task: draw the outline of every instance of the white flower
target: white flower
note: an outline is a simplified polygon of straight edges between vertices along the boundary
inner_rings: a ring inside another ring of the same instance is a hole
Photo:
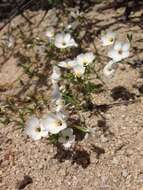
[[[64,118],[64,115],[60,112],[56,113],[49,113],[46,117],[42,119],[42,123],[46,130],[52,134],[56,134],[63,130],[63,129],[67,128],[67,126],[66,122]]]
[[[52,106],[51,104],[52,108],[51,106],[53,112],[63,112],[64,114],[65,110],[65,106],[64,101],[59,93],[56,97],[53,97],[52,102]]]
[[[76,59],[78,64],[82,64],[82,65],[86,66],[92,63],[95,58],[95,56],[92,52],[88,52],[84,54],[83,53],[79,54]]]
[[[55,103],[56,108],[55,111],[57,112],[64,111],[64,100],[61,98],[60,98],[56,100]]]
[[[78,46],[74,39],[72,38],[70,33],[58,33],[55,37],[55,46],[58,48],[65,48],[74,46],[77,47]]]
[[[58,84],[57,83],[53,83],[52,88],[52,97],[53,101],[56,101],[61,98],[60,90]]]
[[[111,60],[104,68],[103,70],[103,74],[107,77],[112,77],[114,74],[117,68],[117,64]]]
[[[105,46],[111,45],[115,42],[116,34],[116,33],[111,31],[107,31],[107,33],[101,36],[102,45]]]
[[[76,77],[80,77],[85,73],[85,69],[84,65],[80,64],[76,64],[73,68],[73,71]]]
[[[62,61],[58,63],[60,64],[57,64],[61,67],[69,69],[73,68],[76,63],[76,62],[75,58],[74,60],[67,59],[69,60]]]
[[[58,82],[60,80],[61,76],[61,71],[59,67],[55,66],[53,66],[53,72],[51,76],[52,83]]]
[[[45,33],[46,37],[50,38],[48,39],[53,39],[55,32],[55,31],[53,27],[49,27]]]
[[[43,137],[49,136],[48,135],[48,131],[46,130],[45,129],[42,124],[41,120],[34,116],[32,117],[28,120],[26,124],[25,133],[34,140],[38,140],[42,138]]]
[[[129,43],[117,42],[119,41],[115,42],[114,46],[109,50],[108,55],[108,56],[114,60],[116,62],[121,61],[123,59],[127,58],[129,55],[129,51],[130,45]]]
[[[62,96],[60,92],[60,89],[57,83],[54,83],[52,86],[52,110],[58,112],[64,112],[64,99],[63,101]]]
[[[69,128],[66,129],[61,132],[61,135],[58,140],[60,144],[61,143],[65,149],[69,149],[75,142],[75,135],[73,135],[73,129]]]

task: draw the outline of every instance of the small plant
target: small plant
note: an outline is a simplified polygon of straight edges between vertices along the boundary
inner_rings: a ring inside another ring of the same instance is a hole
[[[127,35],[127,42],[121,42],[116,40],[116,34],[113,32],[109,31],[106,33],[101,38],[101,42],[102,40],[103,46],[113,45],[112,46],[108,52],[108,57],[112,59],[105,67],[103,70],[104,75],[107,77],[112,77],[114,74],[120,62],[121,61],[126,58],[129,57],[129,53],[130,45],[132,39],[131,35]]]
[[[39,140],[44,137],[48,139],[50,143],[58,143],[63,146],[66,150],[72,148],[76,143],[76,133],[77,129],[80,133],[84,133],[86,137],[91,133],[96,132],[87,125],[83,113],[89,110],[93,110],[94,106],[92,102],[92,94],[98,92],[104,88],[104,81],[102,81],[96,69],[97,58],[99,57],[98,49],[96,48],[96,44],[94,44],[95,52],[89,51],[89,48],[84,49],[80,43],[81,40],[78,35],[76,40],[73,34],[73,29],[75,33],[79,30],[75,30],[77,23],[84,23],[84,15],[78,9],[73,12],[72,10],[70,14],[72,23],[67,26],[62,26],[62,30],[57,33],[56,28],[49,26],[46,31],[44,29],[44,36],[46,40],[39,36],[34,37],[32,36],[27,37],[20,27],[18,26],[19,31],[18,38],[21,42],[23,49],[14,52],[14,56],[19,59],[18,66],[22,68],[28,79],[26,83],[20,76],[19,85],[23,87],[23,89],[19,94],[25,92],[25,96],[21,98],[17,97],[7,98],[4,104],[0,104],[0,114],[2,117],[1,122],[7,124],[10,122],[15,122],[18,126],[23,127],[26,134],[34,140]],[[109,46],[107,55],[110,59],[103,69],[103,75],[108,78],[113,77],[121,61],[128,57],[132,39],[132,35],[127,33],[127,42],[122,42],[118,41],[116,32],[110,31],[103,31],[101,35],[101,43],[104,47]],[[12,50],[15,43],[14,37],[11,35],[5,35],[2,41],[2,50],[6,56],[8,50]],[[101,81],[101,85],[96,85],[92,79],[93,76]],[[54,0],[48,0],[50,5],[53,5],[60,1]],[[47,93],[50,88],[50,97]],[[34,54],[36,56],[31,56],[30,52]],[[26,123],[25,118],[29,118]],[[48,79],[47,76],[51,76]]]
[[[81,53],[72,59],[68,59],[58,62],[53,65],[53,70],[50,78],[51,82],[51,108],[49,112],[45,115],[39,118],[32,116],[28,121],[25,129],[25,133],[35,140],[39,140],[43,137],[47,137],[50,141],[62,144],[63,147],[67,150],[75,144],[76,136],[74,132],[75,128],[76,129],[87,134],[95,131],[85,125],[85,123],[80,121],[81,120],[79,112],[84,110],[83,102],[87,103],[91,102],[91,94],[97,91],[97,87],[94,83],[90,81],[90,75],[94,73],[96,65],[96,57],[93,52],[87,52],[85,53]],[[103,45],[104,46],[113,46],[108,50],[108,55],[112,60],[104,67],[103,72],[106,77],[110,77],[114,75],[115,72],[120,61],[128,57],[130,44],[129,42],[125,43],[116,41],[116,32],[109,31],[100,37]],[[50,29],[45,33],[49,40],[49,42],[53,48],[58,48],[62,53],[66,53],[67,48],[69,53],[71,48],[78,48],[78,45],[70,33],[66,33],[62,32],[55,35],[54,29]],[[78,117],[77,121],[72,122],[72,115],[69,113],[74,111]]]

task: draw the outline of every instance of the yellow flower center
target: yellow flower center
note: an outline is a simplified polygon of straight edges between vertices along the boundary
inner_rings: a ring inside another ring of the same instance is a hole
[[[112,37],[108,40],[111,42],[113,42],[114,39]]]
[[[57,120],[56,122],[55,120],[55,126],[58,127],[63,125],[61,124],[63,124],[61,120]]]
[[[76,77],[81,77],[81,73],[80,72],[76,72]]]
[[[82,65],[87,65],[87,61],[88,62],[86,58],[84,58],[82,63],[84,64]]]

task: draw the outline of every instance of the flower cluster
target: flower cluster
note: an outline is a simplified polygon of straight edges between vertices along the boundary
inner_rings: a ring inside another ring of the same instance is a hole
[[[60,64],[57,64],[61,67],[68,69],[71,69],[75,76],[77,77],[81,77],[85,72],[86,66],[87,66],[93,62],[95,58],[95,55],[91,52],[86,52],[88,53],[83,53],[79,54],[76,58],[72,60],[68,59],[64,61],[58,63]]]
[[[71,128],[67,128],[67,117],[64,108],[64,102],[61,95],[59,86],[58,84],[61,78],[61,72],[59,67],[55,66],[53,66],[53,71],[50,78],[51,79],[52,87],[52,101],[53,107],[52,111],[45,115],[41,118],[40,119],[34,116],[33,116],[28,120],[26,124],[25,133],[30,136],[33,140],[38,140],[42,138],[43,137],[49,137],[50,135],[59,134],[61,131],[61,133],[59,136],[59,143],[62,143],[65,149],[70,148],[70,146],[74,143],[75,135],[73,135],[73,131]]]
[[[103,46],[107,46],[111,45],[113,46],[109,49],[108,53],[108,57],[112,59],[108,64],[104,67],[103,72],[106,77],[112,77],[114,74],[118,66],[118,63],[122,60],[128,57],[129,57],[129,55],[130,43],[128,42],[121,42],[116,40],[116,33],[114,32],[109,31],[107,32],[101,36],[101,39]]]
[[[86,70],[87,66],[94,62],[96,56],[91,52],[85,52],[87,53],[82,53],[78,55],[73,59],[68,59],[59,62],[55,65],[53,67],[52,73],[50,77],[52,93],[51,98],[52,99],[51,104],[52,104],[50,112],[40,118],[33,116],[28,120],[26,124],[25,133],[34,140],[38,140],[44,137],[50,137],[57,134],[58,142],[62,144],[65,149],[70,148],[75,142],[75,137],[74,133],[73,128],[69,128],[67,122],[68,118],[68,114],[66,112],[64,100],[61,91],[61,87],[60,85],[62,77],[62,68],[69,70],[74,75],[75,79],[83,77]],[[104,46],[112,45],[108,52],[108,55],[111,59],[108,64],[104,67],[103,72],[105,76],[112,77],[115,72],[120,61],[129,56],[129,52],[130,44],[116,41],[116,34],[113,32],[108,32],[104,35],[102,35],[101,40]],[[78,47],[78,45],[70,33],[66,33],[62,32],[55,35],[53,28],[49,28],[49,29],[45,34],[51,43],[53,43],[56,48],[65,49],[65,48]],[[91,130],[86,131],[90,132]]]
[[[55,65],[54,67],[53,65],[53,71],[50,78],[52,85],[52,111],[51,111],[46,115],[39,119],[38,117],[34,116],[33,116],[28,120],[26,124],[25,133],[34,140],[38,140],[42,138],[43,137],[48,137],[52,135],[58,134],[58,142],[63,144],[64,148],[66,149],[70,148],[72,144],[74,144],[75,140],[75,136],[73,133],[73,129],[71,128],[67,128],[67,115],[64,108],[64,101],[60,92],[59,82],[61,78],[61,72],[60,67]],[[54,36],[54,32],[51,27],[51,29],[46,34],[46,35],[50,40],[54,40],[54,43],[57,48],[64,48],[68,47],[77,46],[77,45],[75,41],[71,36],[70,34],[60,33],[53,37]]]

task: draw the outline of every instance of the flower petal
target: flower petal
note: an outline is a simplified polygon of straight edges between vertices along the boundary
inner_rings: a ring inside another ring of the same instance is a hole
[[[70,33],[66,33],[68,34],[65,34],[64,38],[64,42],[68,44],[70,42],[71,38],[71,34]]]
[[[56,82],[54,85],[53,83],[52,90],[52,99],[55,100],[59,100],[57,99],[61,98],[61,96],[58,84]]]
[[[67,68],[67,62],[66,61],[62,61],[58,63],[59,66],[65,68]]]
[[[84,73],[85,71],[85,67],[83,65],[77,64],[73,67],[73,70],[75,74],[77,77],[81,77]]]
[[[117,63],[115,67],[115,63],[112,61],[111,61],[104,67],[103,72],[103,74],[107,77],[112,77],[114,74],[116,70],[117,65]]]
[[[53,113],[48,114],[45,118],[42,119],[42,123],[45,129],[51,133],[52,134],[56,134],[58,133],[67,127],[67,125],[65,121],[61,115],[59,113],[55,114]]]
[[[125,58],[129,57],[129,51],[124,51],[122,54],[122,59],[126,59]]]
[[[116,50],[120,50],[122,47],[122,43],[118,41],[116,41],[113,48]]]
[[[123,51],[128,51],[130,47],[130,43],[124,43],[122,47]]]

